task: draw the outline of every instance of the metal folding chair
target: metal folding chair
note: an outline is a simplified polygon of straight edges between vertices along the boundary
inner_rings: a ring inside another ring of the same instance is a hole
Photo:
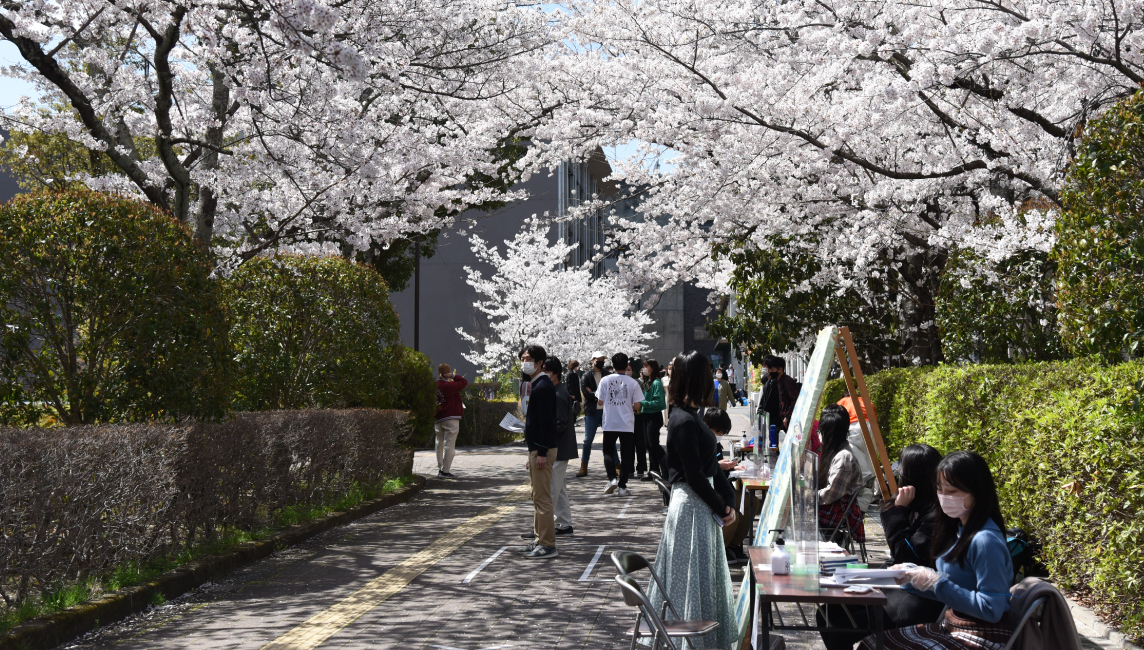
[[[636,580],[631,576],[622,574],[615,576],[626,604],[639,609],[636,627],[625,633],[632,635],[631,649],[635,650],[638,640],[642,636],[652,636],[651,650],[658,650],[662,645],[669,650],[680,650],[673,639],[682,638],[689,648],[693,648],[691,638],[707,635],[719,626],[718,621],[685,621],[681,620],[665,621],[658,615]]]
[[[665,480],[657,476],[653,476],[653,480],[660,492],[665,507],[668,507],[670,503],[671,487]]]

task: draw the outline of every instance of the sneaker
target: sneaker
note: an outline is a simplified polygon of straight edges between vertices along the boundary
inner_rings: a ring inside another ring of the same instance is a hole
[[[533,541],[518,550],[522,553],[527,555],[529,553],[533,552],[538,546],[537,542]]]
[[[653,477],[651,473],[647,473],[647,474],[640,475],[639,478],[642,481],[652,481]]]
[[[555,535],[559,536],[570,535],[574,535],[574,530],[572,526],[568,526],[566,527],[557,527],[555,530]]]
[[[617,494],[620,497],[624,497],[631,496],[631,493],[629,489],[625,488],[619,488]]]
[[[605,496],[614,492],[615,492],[618,487],[618,478],[610,480],[604,492]]]
[[[439,478],[448,478],[449,474],[441,470],[439,470],[437,476]]]
[[[443,477],[451,479],[456,478],[455,475],[450,472],[439,472],[439,475],[442,475]]]
[[[530,559],[547,559],[556,557],[558,554],[557,548],[537,545],[536,547],[524,555],[525,558]]]
[[[521,539],[528,540],[534,540],[536,539],[536,535],[532,532],[527,532],[529,533],[522,533],[520,536]]]

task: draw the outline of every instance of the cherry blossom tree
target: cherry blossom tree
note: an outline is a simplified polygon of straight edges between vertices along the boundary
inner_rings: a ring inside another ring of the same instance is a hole
[[[4,72],[33,82],[43,92],[42,103],[26,101],[8,115],[10,129],[59,133],[110,158],[115,173],[80,179],[93,188],[131,193],[168,210],[193,229],[196,239],[235,263],[266,251],[337,252],[347,244],[359,251],[409,232],[426,232],[448,225],[460,211],[494,197],[505,173],[496,151],[526,132],[537,115],[543,115],[548,88],[540,74],[551,39],[549,21],[540,10],[506,0],[283,0],[218,2],[214,0],[41,0],[0,6],[0,35],[17,46],[25,62]]]
[[[472,249],[480,261],[491,265],[495,271],[487,277],[478,270],[465,266],[469,283],[481,298],[473,305],[488,318],[490,337],[478,337],[460,328],[456,330],[474,347],[464,358],[482,369],[482,376],[491,377],[512,367],[526,344],[541,344],[551,354],[566,362],[574,358],[587,358],[593,351],[624,352],[634,357],[650,351],[646,342],[655,336],[645,330],[653,321],[646,311],[635,308],[636,297],[610,276],[594,278],[588,269],[563,267],[566,257],[572,246],[549,243],[549,226],[535,220],[526,224],[513,240],[506,240],[504,255],[475,234],[470,239]]]
[[[1085,122],[1144,82],[1143,4],[1138,0],[1081,1],[1073,0],[795,0],[779,3],[754,0],[588,0],[572,3],[564,23],[580,73],[567,79],[580,90],[541,131],[554,150],[638,140],[677,152],[672,172],[657,173],[637,164],[619,165],[619,176],[642,193],[641,218],[617,223],[615,245],[627,247],[622,278],[636,286],[693,279],[725,291],[729,265],[714,256],[741,248],[774,249],[819,261],[813,276],[789,283],[790,292],[813,286],[868,296],[874,285],[892,293],[905,333],[907,358],[921,364],[942,359],[934,300],[948,259],[959,250],[971,250],[984,277],[1014,255],[1047,254],[1063,176]]]

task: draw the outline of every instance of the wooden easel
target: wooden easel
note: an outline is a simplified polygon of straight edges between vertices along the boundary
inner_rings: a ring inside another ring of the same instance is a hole
[[[891,465],[881,434],[874,405],[869,393],[849,329],[845,326],[840,328],[840,335],[835,348],[842,375],[851,398],[859,412],[858,422],[870,457],[878,485],[884,500],[889,500],[898,489]]]

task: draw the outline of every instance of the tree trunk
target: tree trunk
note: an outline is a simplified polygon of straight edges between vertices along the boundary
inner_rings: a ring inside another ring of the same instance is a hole
[[[899,270],[903,281],[901,299],[902,346],[904,359],[910,366],[935,365],[944,360],[939,333],[936,322],[936,297],[942,272],[948,258],[948,253],[941,249],[927,250],[918,250],[907,255]]]

